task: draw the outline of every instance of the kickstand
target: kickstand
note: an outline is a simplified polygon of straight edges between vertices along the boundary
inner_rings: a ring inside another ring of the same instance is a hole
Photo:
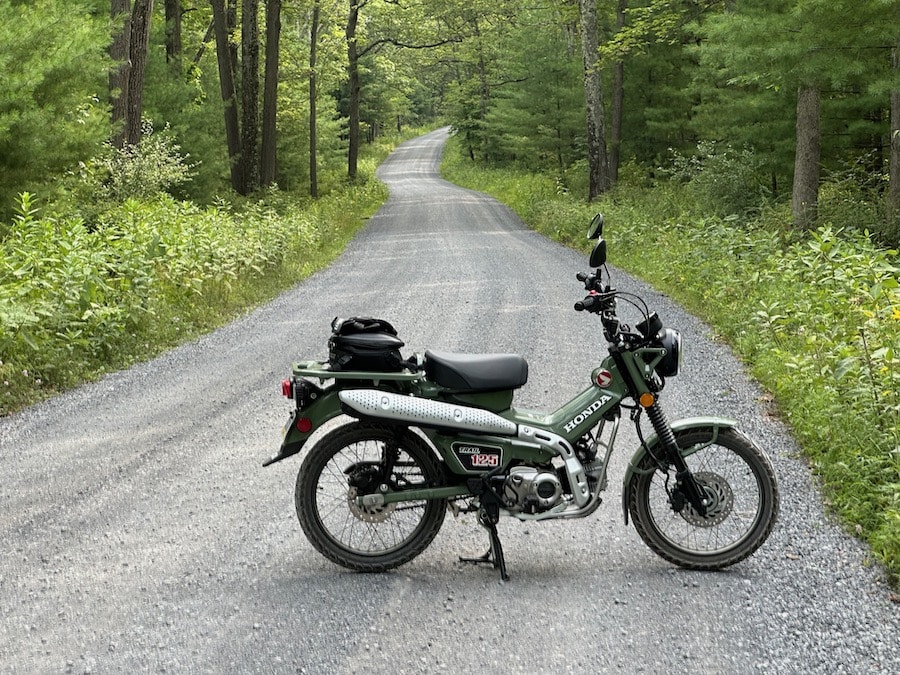
[[[502,546],[497,531],[496,524],[499,519],[499,510],[494,507],[495,514],[489,513],[488,508],[482,507],[478,513],[478,523],[488,531],[490,542],[490,548],[485,554],[479,557],[470,558],[464,557],[459,558],[460,562],[465,562],[478,564],[483,563],[487,563],[492,564],[494,568],[499,568],[502,581],[509,581],[509,576],[507,572]]]

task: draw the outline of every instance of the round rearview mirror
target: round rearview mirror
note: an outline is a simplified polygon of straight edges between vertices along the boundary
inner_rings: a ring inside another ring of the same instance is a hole
[[[588,239],[599,239],[602,234],[604,220],[603,215],[598,213],[593,218],[589,226],[587,235]]]
[[[607,248],[605,239],[600,238],[597,242],[590,256],[589,262],[590,266],[595,268],[603,266],[605,264],[607,257]]]

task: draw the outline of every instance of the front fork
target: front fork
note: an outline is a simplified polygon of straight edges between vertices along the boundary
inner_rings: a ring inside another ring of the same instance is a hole
[[[679,512],[685,507],[685,498],[702,518],[706,515],[709,502],[708,498],[704,490],[699,484],[690,470],[678,447],[673,430],[659,404],[655,401],[646,410],[667,459],[675,469],[676,484],[670,495],[673,510]]]

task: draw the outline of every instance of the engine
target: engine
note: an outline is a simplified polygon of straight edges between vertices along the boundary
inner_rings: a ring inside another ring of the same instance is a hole
[[[563,487],[556,474],[527,467],[513,467],[503,485],[503,495],[506,508],[514,512],[523,512],[532,514],[544,511],[556,505],[561,501],[563,493]]]

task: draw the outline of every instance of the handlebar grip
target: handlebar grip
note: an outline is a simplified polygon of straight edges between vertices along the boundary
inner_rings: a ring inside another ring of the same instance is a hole
[[[576,277],[577,281],[582,282],[582,283],[586,281],[589,277],[590,276],[586,273],[580,272],[576,274]]]
[[[598,297],[591,295],[586,297],[581,301],[576,302],[574,306],[575,311],[579,311],[590,310],[594,305],[598,303]]]

